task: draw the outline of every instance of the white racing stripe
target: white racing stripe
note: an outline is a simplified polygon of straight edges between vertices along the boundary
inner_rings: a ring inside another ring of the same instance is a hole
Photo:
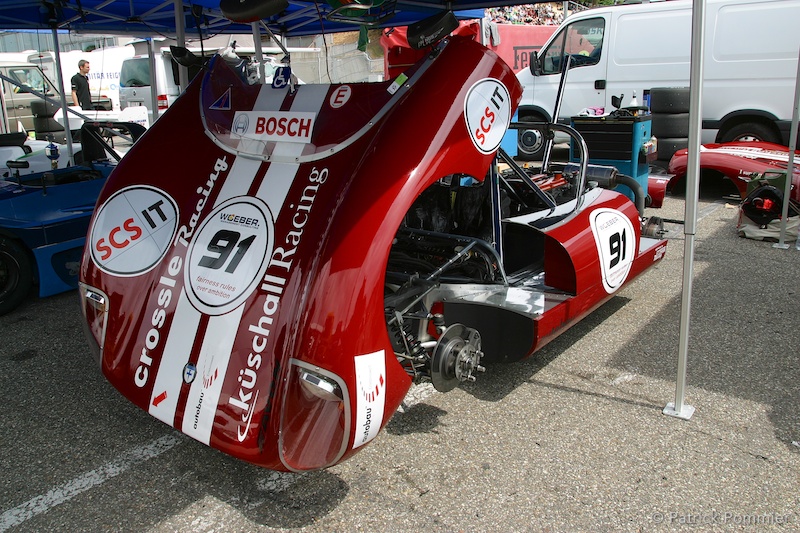
[[[259,160],[237,157],[234,162],[214,204],[215,207],[232,198],[238,196],[246,195],[253,182],[254,178],[263,162]]]
[[[245,307],[241,304],[238,308],[226,314],[210,318],[197,363],[198,376],[192,383],[187,401],[181,431],[205,444],[209,444],[214,418],[232,351],[237,331]]]
[[[170,425],[174,425],[174,420],[181,389],[183,385],[183,368],[188,363],[196,337],[201,313],[191,305],[184,289],[179,295],[172,326],[165,346],[148,407],[148,413]],[[246,194],[262,162],[238,157],[234,162],[215,202],[215,206],[233,197]],[[202,372],[203,368],[199,361],[196,366],[198,371]],[[233,324],[234,335],[237,324]],[[215,399],[211,404],[216,405]],[[208,442],[199,438],[203,442]]]
[[[165,345],[162,360],[155,381],[148,408],[149,414],[172,426],[183,381],[183,369],[188,362],[191,354],[201,315],[191,304],[182,290],[174,313],[170,334]]]
[[[192,306],[184,290],[180,294],[174,317],[174,321],[165,347],[148,408],[150,414],[168,424],[173,426],[179,397],[183,382],[183,368],[189,361],[196,336],[201,313]],[[259,160],[238,157],[233,160],[225,180],[222,184],[214,205],[219,205],[228,199],[246,194],[263,162]],[[210,435],[198,434],[194,429],[194,419],[197,414],[196,406],[199,401],[198,387],[203,388],[204,370],[207,375],[208,355],[204,361],[198,361],[196,367],[198,375],[190,390],[190,398],[187,404],[193,437],[207,444]],[[283,98],[268,98],[275,95],[262,87],[256,105],[271,105],[278,109]],[[214,399],[210,395],[215,391],[209,390],[209,396],[203,395],[208,409],[215,408],[221,391],[217,389]],[[221,388],[230,353],[230,347],[226,356],[225,366],[215,369],[224,376],[216,376],[216,387]],[[232,329],[228,343],[232,346],[238,324],[228,324]],[[212,338],[216,338],[218,342],[226,342],[224,336],[218,335],[226,329],[221,329],[212,334]],[[212,325],[216,321],[212,319],[209,324],[209,329],[213,332]],[[186,431],[187,421],[185,417],[182,430]],[[241,308],[237,314],[241,316]]]
[[[0,516],[0,531],[5,531],[72,499],[80,494],[100,485],[110,479],[126,472],[132,467],[162,454],[181,442],[177,435],[170,434],[161,437],[145,445],[129,450],[113,460],[93,470],[51,489],[46,493],[30,500],[4,512]]]
[[[243,304],[231,313],[210,318],[196,366],[196,378],[192,382],[186,404],[181,431],[207,445],[210,441],[213,423],[244,308]],[[150,414],[173,425],[180,391],[183,384],[183,369],[189,359],[200,315],[188,301],[186,294],[182,291],[175,314],[186,313],[187,317],[181,320],[176,317],[165,348],[165,358],[160,365],[150,406]],[[268,205],[273,217],[277,220],[300,165],[296,163],[271,163],[256,195]],[[215,200],[215,207],[231,198],[247,194],[263,162],[262,160],[236,156]],[[318,113],[327,94],[327,85],[307,90],[304,86],[293,102],[292,109]],[[284,99],[276,96],[274,89],[264,86],[260,92],[253,110],[279,110]],[[298,143],[277,143],[273,154],[293,158],[300,155],[305,145]],[[166,394],[156,408],[152,403],[164,390]]]
[[[244,306],[241,306],[236,314],[236,324],[232,320],[222,327],[209,325],[201,354],[202,360],[209,341],[219,347],[216,357],[224,359],[223,364],[214,363],[222,375],[217,378],[219,386],[202,391],[203,397],[197,428],[195,428],[195,410],[200,403],[199,399],[202,383],[192,385],[183,424],[183,432],[207,444],[210,440],[214,417],[221,393],[221,386],[227,373],[233,344],[236,338]],[[269,208],[276,221],[295,178],[300,164],[292,163],[271,163],[255,195],[265,202]],[[274,155],[294,157],[302,153],[304,145],[297,143],[277,143],[273,151]],[[292,108],[302,104],[304,111],[312,110],[318,111],[327,92],[314,91],[314,100],[296,98]],[[261,95],[268,94],[271,88],[262,88],[255,110],[279,107],[281,99],[262,101]],[[204,371],[204,361],[198,361],[197,367],[201,378]],[[236,160],[235,166],[241,161],[250,161],[241,157]],[[229,189],[225,186],[222,192],[228,193]],[[256,396],[251,407],[255,409],[255,400]],[[222,346],[228,346],[227,351]]]

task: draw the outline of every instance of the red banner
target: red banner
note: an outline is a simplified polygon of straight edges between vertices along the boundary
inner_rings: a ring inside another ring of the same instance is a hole
[[[559,26],[554,25],[532,25],[498,24],[497,28],[500,41],[496,47],[493,43],[491,29],[490,35],[486,42],[486,46],[497,53],[512,69],[516,73],[529,67],[529,59],[531,51],[538,51]]]
[[[529,63],[530,52],[539,50],[546,41],[559,27],[555,25],[532,25],[498,24],[489,29],[489,33],[484,39],[486,46],[497,53],[516,73],[528,67]],[[406,27],[392,29],[381,36],[381,43],[385,51],[385,60],[384,79],[393,79],[419,60],[426,54],[428,50],[414,50],[409,47],[406,37]],[[480,25],[476,22],[461,22],[460,27],[452,33],[463,35],[473,34],[478,37]]]

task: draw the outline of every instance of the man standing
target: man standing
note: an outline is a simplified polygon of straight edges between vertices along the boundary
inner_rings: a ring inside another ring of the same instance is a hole
[[[74,106],[79,106],[84,110],[92,110],[92,105],[89,87],[88,74],[90,67],[90,63],[82,59],[78,62],[79,72],[71,78],[72,100]]]

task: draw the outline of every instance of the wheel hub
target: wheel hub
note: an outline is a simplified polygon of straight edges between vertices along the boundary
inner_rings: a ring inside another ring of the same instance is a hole
[[[454,324],[446,330],[435,347],[431,365],[431,377],[434,387],[437,391],[444,392],[450,391],[463,381],[476,381],[475,373],[486,371],[479,363],[484,354],[481,350],[481,339],[478,331],[460,324]]]

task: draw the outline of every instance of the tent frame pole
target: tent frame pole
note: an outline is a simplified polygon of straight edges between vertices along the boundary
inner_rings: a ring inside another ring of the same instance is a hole
[[[704,41],[705,21],[705,2],[701,0],[693,0],[690,82],[690,96],[687,180],[685,201],[684,250],[684,260],[678,362],[675,401],[667,404],[663,410],[663,414],[686,420],[690,419],[696,408],[684,403],[689,340],[695,240],[697,223],[697,206],[699,198],[699,173],[700,135],[702,128],[701,111],[703,76]]]

